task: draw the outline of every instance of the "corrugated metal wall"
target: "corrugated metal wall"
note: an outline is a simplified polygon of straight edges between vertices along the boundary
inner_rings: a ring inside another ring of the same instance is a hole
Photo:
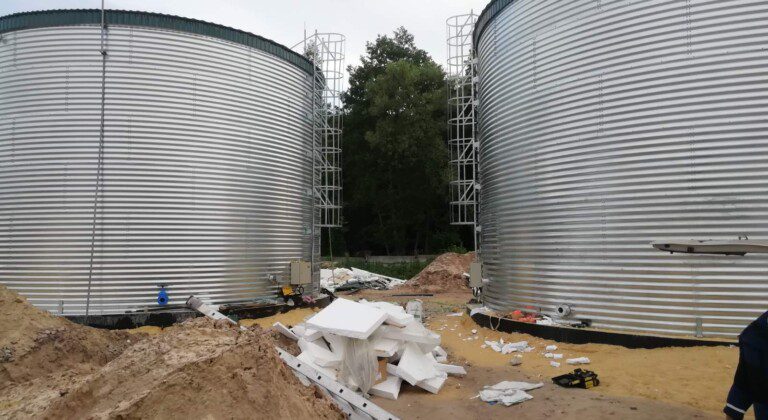
[[[651,249],[650,241],[668,239],[768,239],[768,1],[748,0],[547,1],[517,0],[492,19],[479,38],[480,141],[482,256],[490,283],[485,292],[487,304],[496,309],[535,308],[551,313],[557,304],[570,303],[577,318],[589,318],[600,328],[694,335],[699,322],[704,336],[732,336],[768,307],[768,256],[753,254],[744,257],[668,254]]]
[[[171,304],[182,303],[192,293],[217,303],[240,302],[276,294],[266,276],[286,271],[289,260],[310,258],[311,188],[311,78],[304,70],[259,50],[203,36],[147,28],[110,26],[108,40],[103,210],[98,215],[91,314],[118,313],[155,304],[159,284],[167,284]],[[25,30],[3,34],[0,40],[0,281],[26,295],[34,305],[59,313],[80,315],[85,309],[99,137],[101,77],[100,30],[96,25]]]

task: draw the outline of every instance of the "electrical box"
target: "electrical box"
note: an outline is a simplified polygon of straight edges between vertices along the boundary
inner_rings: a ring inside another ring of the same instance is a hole
[[[295,260],[290,262],[290,285],[300,285],[311,284],[311,266],[310,262],[298,260]]]
[[[483,287],[483,282],[482,263],[478,262],[472,262],[470,266],[470,275],[469,286],[473,288]]]

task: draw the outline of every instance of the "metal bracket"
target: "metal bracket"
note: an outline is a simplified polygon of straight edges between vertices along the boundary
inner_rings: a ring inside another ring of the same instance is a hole
[[[350,405],[344,408],[344,404],[339,404],[347,417],[357,417],[363,415],[367,415],[374,419],[393,420],[398,420],[400,419],[343,385],[339,383],[327,375],[321,373],[305,363],[303,363],[283,349],[276,347],[279,356],[288,366],[328,392],[335,399],[340,399]],[[350,406],[354,412],[349,411]]]

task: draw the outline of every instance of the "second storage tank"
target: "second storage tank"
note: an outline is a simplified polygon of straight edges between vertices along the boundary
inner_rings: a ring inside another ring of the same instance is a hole
[[[649,245],[656,240],[768,239],[768,56],[764,53],[768,40],[768,3],[755,0],[624,1],[498,0],[489,4],[479,19],[474,35],[478,66],[482,257],[490,283],[484,292],[487,304],[497,310],[525,309],[553,314],[558,304],[570,305],[576,318],[590,319],[598,327],[642,332],[732,337],[768,306],[768,258],[764,255],[729,256],[661,253]]]

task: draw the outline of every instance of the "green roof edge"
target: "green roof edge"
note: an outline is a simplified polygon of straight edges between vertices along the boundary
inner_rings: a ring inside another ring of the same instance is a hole
[[[485,30],[491,21],[502,11],[508,6],[514,3],[517,0],[492,0],[483,10],[479,16],[474,28],[473,39],[474,49],[477,51],[479,40]]]
[[[280,44],[266,38],[247,32],[229,27],[199,20],[164,14],[147,12],[116,10],[105,10],[107,25],[135,26],[165,29],[206,36],[232,42],[260,50],[284,60],[300,68],[310,75],[314,74],[314,66],[306,57]],[[0,34],[19,30],[60,26],[101,25],[101,9],[66,9],[16,13],[0,17]]]

